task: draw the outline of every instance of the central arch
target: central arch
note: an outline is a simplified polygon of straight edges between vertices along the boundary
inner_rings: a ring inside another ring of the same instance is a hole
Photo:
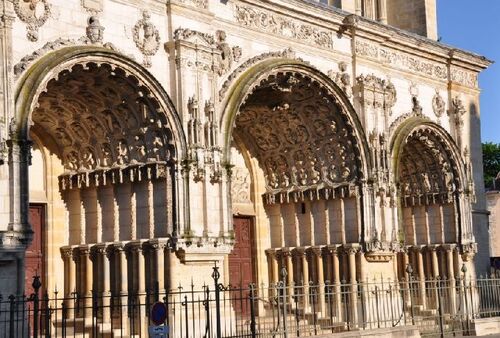
[[[256,279],[260,282],[277,282],[282,266],[288,269],[288,283],[297,283],[310,279],[322,283],[326,280],[356,279],[355,260],[359,260],[360,251],[347,248],[359,248],[365,237],[365,227],[369,227],[370,217],[364,205],[370,205],[368,194],[363,194],[370,168],[369,154],[365,135],[357,115],[345,94],[331,79],[313,67],[300,60],[292,59],[273,59],[262,61],[245,72],[232,87],[223,103],[221,127],[224,132],[224,154],[226,162],[248,172],[249,182],[236,175],[235,180],[238,187],[245,186],[251,191],[245,203],[252,204],[251,208],[233,208],[229,214],[244,213],[248,209],[255,220]],[[358,255],[351,262],[352,267],[347,269],[347,262],[335,274],[328,258],[337,248],[340,261],[347,261],[347,254]],[[237,195],[239,205],[242,195]]]

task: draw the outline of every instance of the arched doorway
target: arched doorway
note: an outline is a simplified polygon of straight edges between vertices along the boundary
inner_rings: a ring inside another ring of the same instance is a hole
[[[167,95],[155,79],[140,66],[115,52],[99,47],[78,46],[61,49],[37,61],[20,80],[17,92],[15,137],[22,142],[33,138],[44,156],[29,169],[32,173],[43,168],[46,199],[46,229],[43,237],[46,253],[43,281],[47,290],[64,287],[64,295],[68,296],[75,291],[86,296],[92,291],[108,295],[143,291],[158,284],[160,289],[168,288],[168,271],[165,261],[171,239],[175,239],[182,216],[180,212],[183,191],[176,170],[178,159],[184,155],[185,142],[176,111]],[[20,193],[21,209],[26,208],[28,194]],[[28,172],[22,164],[16,174],[22,177]],[[19,190],[28,191],[27,176]]]
[[[467,174],[467,168],[457,147],[447,132],[435,124],[420,118],[411,118],[400,127],[392,144],[396,182],[398,187],[400,228],[403,235],[405,250],[399,254],[398,276],[408,278],[408,264],[412,267],[414,277],[418,278],[422,283],[421,288],[425,289],[424,281],[439,278],[445,278],[452,281],[459,275],[463,263],[469,261],[470,254],[475,244],[472,232],[470,201],[472,191]]]
[[[246,178],[238,177],[237,184],[246,183],[251,198],[245,198],[247,203],[252,203],[255,222],[256,269],[258,282],[275,283],[282,278],[280,271],[287,268],[287,285],[303,285],[310,280],[321,285],[326,281],[358,281],[361,277],[361,269],[357,268],[364,259],[361,246],[365,236],[366,199],[371,198],[363,194],[364,178],[367,168],[365,138],[355,113],[345,96],[327,77],[309,66],[294,60],[277,60],[264,62],[248,72],[233,91],[228,101],[223,122],[226,127],[226,157],[231,159],[231,163],[247,168]],[[238,196],[239,207],[233,210],[243,210]]]

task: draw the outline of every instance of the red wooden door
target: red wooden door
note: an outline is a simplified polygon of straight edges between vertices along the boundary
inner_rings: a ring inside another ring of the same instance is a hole
[[[233,286],[247,288],[250,283],[254,282],[252,251],[253,242],[251,220],[248,218],[234,217],[234,226],[235,242],[234,247],[229,256],[229,283]]]
[[[231,294],[233,308],[237,314],[246,315],[250,314],[250,304],[248,300],[249,297],[248,284],[255,282],[254,275],[253,258],[253,237],[252,224],[250,218],[234,217],[233,219],[235,239],[234,247],[229,256],[229,282],[232,287],[236,288]]]
[[[25,272],[26,270],[25,281],[25,294],[28,296],[34,292],[32,286],[33,278],[36,274],[43,278],[43,236],[45,213],[45,209],[43,205],[30,205],[29,214],[29,221],[34,232],[32,241],[27,249],[25,261],[26,265]],[[42,284],[45,281],[41,280]]]

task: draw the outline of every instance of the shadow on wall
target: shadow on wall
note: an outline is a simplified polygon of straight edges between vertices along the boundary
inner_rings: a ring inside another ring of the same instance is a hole
[[[482,154],[480,126],[480,122],[479,109],[475,103],[469,104],[470,120],[470,128],[469,139],[471,159],[472,169],[475,186],[476,202],[472,204],[473,216],[473,230],[476,241],[478,244],[478,251],[475,258],[475,266],[477,275],[484,275],[489,273],[490,259],[488,216],[486,204],[486,199],[484,186]]]

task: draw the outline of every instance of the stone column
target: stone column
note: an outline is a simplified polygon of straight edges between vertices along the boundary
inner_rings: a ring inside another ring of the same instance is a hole
[[[330,245],[327,247],[331,255],[332,275],[333,290],[334,294],[333,296],[334,302],[335,313],[337,321],[342,321],[341,314],[341,308],[342,310],[341,301],[341,295],[340,278],[339,255],[338,247],[334,245]]]
[[[275,249],[268,249],[267,248],[266,253],[268,259],[269,277],[269,284],[276,284],[279,280],[278,262],[277,257],[277,253]]]
[[[437,254],[437,247],[435,246],[428,246],[428,250],[430,251],[432,260],[432,265],[433,277],[435,278],[439,276],[439,266]]]
[[[102,294],[103,320],[108,323],[111,317],[110,313],[111,304],[110,269],[110,262],[113,257],[112,252],[110,252],[108,247],[104,244],[99,244],[96,249],[96,253],[99,255],[96,257],[96,261],[102,261]]]
[[[451,244],[443,245],[443,246],[446,251],[446,257],[448,277],[448,286],[450,302],[450,307],[449,311],[453,314],[456,313],[457,306],[456,305],[456,294],[454,270],[454,255],[455,245]]]
[[[159,292],[162,293],[164,292],[166,288],[165,277],[166,273],[165,268],[165,249],[167,246],[167,240],[154,239],[149,242],[150,247],[156,259],[157,283]]]
[[[296,248],[297,255],[301,258],[302,282],[303,304],[304,310],[306,311],[309,307],[310,302],[309,301],[309,266],[307,256],[307,251],[305,247],[298,247],[300,248]]]
[[[311,252],[315,260],[317,279],[318,294],[319,306],[319,310],[324,317],[326,314],[326,308],[324,288],[324,271],[322,255],[322,250],[320,246],[316,246],[311,248]]]
[[[362,0],[355,0],[355,14],[359,16],[363,15],[362,14]]]
[[[387,24],[387,6],[386,1],[388,0],[378,0],[378,19],[381,23],[386,24]]]
[[[422,304],[424,308],[424,310],[427,306],[426,302],[427,300],[426,290],[425,275],[424,264],[423,257],[422,248],[417,246],[413,248],[417,258],[417,270],[419,277],[420,293]]]
[[[83,292],[83,296],[85,300],[84,303],[84,316],[89,318],[92,314],[92,301],[93,279],[93,266],[91,254],[90,246],[86,245],[83,245],[78,248],[80,256],[80,262],[84,264],[84,274],[85,282]]]
[[[128,299],[128,268],[127,253],[125,247],[123,243],[118,242],[114,244],[114,252],[117,257],[117,261],[119,265],[120,277],[119,291],[120,299],[120,310],[122,313],[122,315],[127,313]]]
[[[349,299],[350,307],[350,318],[351,328],[357,328],[358,326],[357,296],[356,266],[356,253],[358,250],[358,248],[352,245],[344,246],[345,251],[348,256],[349,274],[349,282],[351,286],[351,290]]]
[[[293,286],[294,280],[294,275],[293,271],[294,271],[293,267],[292,252],[289,248],[283,248],[281,252],[283,261],[282,265],[286,268],[287,272],[287,282],[288,286]]]
[[[64,280],[65,282],[64,289],[65,305],[67,309],[67,318],[73,318],[75,305],[72,300],[73,298],[73,292],[76,292],[76,265],[73,248],[68,246],[69,247],[63,247],[60,249],[64,262]]]

